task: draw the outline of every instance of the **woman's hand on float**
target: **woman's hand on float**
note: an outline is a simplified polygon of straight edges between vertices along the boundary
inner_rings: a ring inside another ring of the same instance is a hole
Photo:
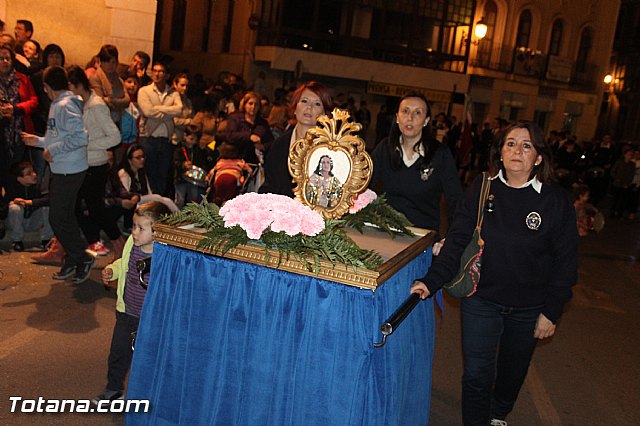
[[[556,325],[551,322],[544,314],[540,313],[536,322],[534,333],[534,338],[541,339],[547,338],[553,336],[555,332]]]
[[[412,285],[410,291],[411,294],[419,294],[421,299],[426,299],[430,294],[429,290],[423,282],[416,280]]]
[[[434,243],[432,248],[432,252],[433,256],[438,256],[444,244],[445,240],[444,238],[439,241]]]

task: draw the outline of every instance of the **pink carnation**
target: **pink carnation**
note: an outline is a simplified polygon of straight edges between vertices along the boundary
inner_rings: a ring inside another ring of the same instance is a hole
[[[224,221],[225,227],[239,226],[246,231],[249,238],[256,240],[260,238],[265,230],[269,228],[275,232],[284,232],[288,235],[293,236],[300,233],[310,236],[316,235],[324,229],[324,221],[321,215],[308,207],[286,196],[274,194],[245,193],[226,202],[219,212]]]
[[[359,211],[368,205],[372,202],[377,198],[377,194],[373,191],[367,188],[363,193],[358,194],[358,195],[354,200],[354,204],[349,207],[349,214],[353,214]]]

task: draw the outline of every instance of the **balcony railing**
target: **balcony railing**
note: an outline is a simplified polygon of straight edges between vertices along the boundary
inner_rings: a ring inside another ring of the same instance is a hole
[[[462,73],[466,71],[466,57],[428,49],[414,47],[399,43],[375,41],[356,37],[346,37],[284,27],[269,28],[264,26],[258,30],[257,45],[273,45],[291,49],[296,49],[404,65]],[[579,68],[575,61],[557,56],[544,54],[540,51],[492,43],[482,39],[469,60],[469,66],[493,70],[509,74],[519,75],[542,80],[567,84],[577,90],[595,93],[600,84],[599,67],[594,64],[586,64]]]
[[[554,81],[568,84],[572,87],[582,91],[595,92],[599,86],[600,80],[598,76],[599,69],[597,65],[589,63],[579,67],[576,62],[569,59],[557,56],[544,54],[540,51],[527,48],[501,45],[487,40],[481,40],[477,47],[476,54],[469,62],[469,66],[488,69],[506,73],[525,76],[542,80]]]
[[[398,64],[464,73],[466,59],[464,55],[454,55],[421,48],[417,48],[397,43],[376,41],[355,37],[346,37],[281,27],[276,29],[261,27],[258,33],[257,45],[273,45],[293,49],[310,51]]]

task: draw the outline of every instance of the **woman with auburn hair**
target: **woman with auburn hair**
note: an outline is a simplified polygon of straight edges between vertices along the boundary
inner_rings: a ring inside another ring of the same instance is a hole
[[[296,120],[296,125],[288,130],[273,143],[265,159],[265,181],[259,192],[285,195],[294,198],[292,178],[288,170],[288,157],[291,144],[297,140],[304,137],[307,131],[316,126],[318,117],[329,112],[332,104],[331,98],[326,88],[318,82],[312,81],[303,84],[294,91],[289,104],[291,114]]]

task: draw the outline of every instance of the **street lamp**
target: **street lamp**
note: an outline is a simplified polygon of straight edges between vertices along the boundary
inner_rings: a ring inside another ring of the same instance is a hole
[[[607,102],[606,107],[605,126],[605,130],[608,134],[615,123],[617,116],[617,111],[619,103],[617,98],[616,93],[617,86],[620,80],[612,74],[606,74],[603,79],[604,84],[607,86]]]
[[[487,35],[488,28],[484,17],[475,24],[473,34],[476,38],[472,40],[471,35],[467,35],[466,31],[462,31],[462,42],[464,46],[469,44],[478,45],[480,40],[481,40]]]
[[[476,23],[474,31],[474,34],[478,41],[482,39],[486,36],[488,30],[488,26],[487,25],[484,17],[482,17],[481,20]]]

